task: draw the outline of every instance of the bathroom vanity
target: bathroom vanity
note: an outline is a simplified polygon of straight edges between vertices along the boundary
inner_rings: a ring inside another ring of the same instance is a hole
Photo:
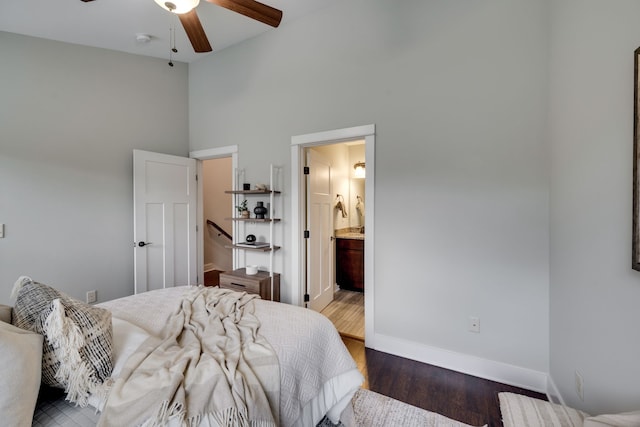
[[[342,289],[364,292],[364,233],[354,232],[349,231],[345,232],[336,231],[336,284]]]

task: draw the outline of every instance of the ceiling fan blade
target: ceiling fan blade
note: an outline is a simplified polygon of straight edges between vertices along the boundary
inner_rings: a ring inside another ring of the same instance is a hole
[[[282,18],[282,11],[258,2],[254,0],[206,0],[209,2],[241,14],[250,18],[257,20],[273,27],[278,27]]]
[[[213,51],[212,49],[197,14],[195,9],[190,10],[192,11],[182,14],[177,14],[193,47],[194,51],[200,53]]]

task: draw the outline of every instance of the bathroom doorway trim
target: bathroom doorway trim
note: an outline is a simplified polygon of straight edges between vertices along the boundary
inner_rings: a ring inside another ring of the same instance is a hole
[[[305,193],[306,189],[303,170],[305,148],[333,144],[361,139],[365,139],[365,162],[366,166],[365,189],[365,229],[366,233],[365,244],[365,344],[368,337],[374,337],[374,252],[375,224],[374,213],[375,202],[374,198],[375,170],[375,124],[366,125],[295,136],[291,138],[292,187],[291,191],[292,243],[291,247],[292,261],[292,277],[293,281],[291,301],[294,305],[304,306],[305,280],[306,268],[304,255]]]

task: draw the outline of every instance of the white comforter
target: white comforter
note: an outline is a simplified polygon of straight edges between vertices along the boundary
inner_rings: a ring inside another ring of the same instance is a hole
[[[269,342],[276,352],[280,365],[281,394],[280,399],[280,423],[284,426],[315,426],[326,414],[335,424],[362,382],[363,378],[331,322],[319,313],[298,307],[269,301],[256,300],[255,314],[261,322],[260,332]],[[187,287],[175,287],[131,296],[103,303],[98,306],[111,310],[113,317],[115,357],[114,376],[118,373],[127,356],[145,339],[146,333],[161,336],[163,328],[171,314],[180,302]]]

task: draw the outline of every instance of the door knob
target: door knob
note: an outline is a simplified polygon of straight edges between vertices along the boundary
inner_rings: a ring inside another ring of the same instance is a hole
[[[139,247],[143,247],[147,245],[151,245],[153,243],[149,242],[140,241],[138,244]]]

